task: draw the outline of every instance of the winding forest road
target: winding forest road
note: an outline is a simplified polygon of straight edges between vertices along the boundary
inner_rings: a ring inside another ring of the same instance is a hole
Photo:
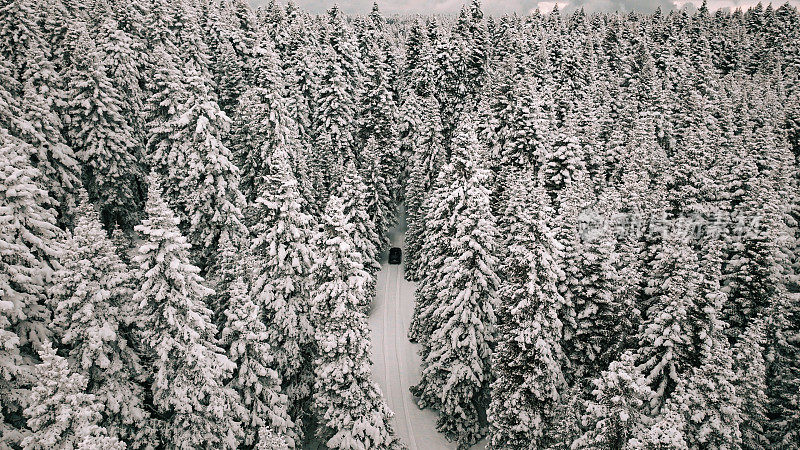
[[[408,342],[407,329],[413,315],[415,284],[406,280],[404,276],[404,264],[389,266],[387,254],[383,254],[381,261],[381,269],[377,277],[376,297],[369,315],[373,352],[373,379],[379,384],[390,409],[394,412],[393,425],[396,433],[404,445],[410,450],[451,450],[457,447],[455,443],[450,442],[441,434],[436,431],[437,412],[427,409],[422,411],[418,408],[409,388],[420,380],[420,358],[418,354],[418,345]],[[401,210],[398,216],[398,224],[389,231],[391,246],[405,249],[404,240],[406,228],[404,211]],[[483,448],[482,442],[472,448]]]

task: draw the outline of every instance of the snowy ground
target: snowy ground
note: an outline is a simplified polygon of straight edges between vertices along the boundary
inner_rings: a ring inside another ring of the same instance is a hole
[[[450,442],[435,430],[437,415],[433,410],[420,410],[408,388],[420,380],[420,358],[418,354],[418,345],[408,342],[407,329],[413,313],[415,284],[404,279],[404,265],[388,265],[387,254],[383,254],[381,264],[381,269],[377,278],[377,293],[369,317],[369,323],[372,333],[373,355],[373,378],[379,384],[389,406],[394,413],[393,423],[394,429],[401,440],[410,450],[447,450],[456,448],[456,444]],[[390,232],[391,246],[404,248],[404,234],[406,229],[405,216],[401,211],[397,225]],[[472,449],[482,449],[486,444],[480,443]]]

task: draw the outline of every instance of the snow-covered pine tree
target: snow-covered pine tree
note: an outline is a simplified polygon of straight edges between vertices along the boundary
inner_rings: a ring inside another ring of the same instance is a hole
[[[86,448],[93,443],[103,442],[103,448],[113,450],[124,450],[126,445],[113,436],[109,436],[106,429],[99,425],[104,407],[103,403],[92,394],[86,393],[88,381],[83,375],[72,371],[67,360],[57,354],[48,342],[39,353],[42,362],[36,366],[34,387],[31,392],[30,405],[25,411],[32,434],[22,441],[22,449],[31,450]]]
[[[399,177],[401,189],[405,189],[401,196],[406,203],[405,194],[409,188],[408,183],[409,174],[412,168],[411,159],[417,147],[420,143],[420,137],[423,125],[422,98],[416,94],[413,90],[409,89],[402,93],[402,99],[399,105],[396,125],[397,129],[397,140],[400,158],[403,160],[403,167]]]
[[[540,175],[544,181],[544,186],[554,199],[561,190],[571,183],[577,172],[585,171],[583,149],[576,135],[577,134],[573,127],[568,124],[556,132],[550,152],[542,155]],[[557,210],[560,205],[556,205]]]
[[[281,148],[296,161],[301,155],[301,144],[297,125],[290,115],[286,99],[282,96],[279,84],[270,88],[254,87],[247,90],[240,99],[239,107],[234,116],[231,149],[241,170],[241,190],[248,202],[253,202],[262,190],[265,179],[272,169],[266,165],[275,149]]]
[[[0,125],[10,133],[31,145],[31,162],[41,172],[42,186],[59,204],[57,211],[60,226],[71,225],[71,216],[75,203],[76,189],[79,183],[80,169],[72,149],[66,145],[62,130],[59,105],[63,95],[62,82],[51,60],[51,49],[37,21],[38,15],[38,6],[27,0],[8,0],[0,8],[0,55],[4,60],[4,68],[12,79],[4,80],[4,90],[14,97],[12,108],[19,108],[13,115],[11,110],[0,112]]]
[[[299,126],[302,139],[310,142],[313,129],[313,120],[316,101],[316,95],[320,88],[318,83],[321,55],[320,48],[315,36],[311,31],[312,26],[307,15],[296,12],[290,15],[291,22],[287,31],[287,43],[282,54],[283,70],[285,77],[294,88],[292,91],[294,95],[295,119]]]
[[[479,411],[485,408],[489,391],[491,347],[494,340],[496,291],[499,282],[496,272],[496,232],[493,216],[489,208],[489,191],[484,185],[488,172],[475,163],[480,150],[473,119],[465,115],[455,133],[452,160],[443,170],[442,174],[447,190],[447,197],[443,197],[430,217],[445,217],[451,224],[453,233],[442,247],[442,254],[430,256],[444,258],[439,271],[427,273],[427,286],[438,286],[435,298],[424,304],[417,319],[425,330],[421,340],[423,360],[421,381],[411,391],[420,398],[419,406],[436,408],[439,412],[437,428],[452,440],[457,440],[460,448],[466,448],[479,440],[485,432],[486,424],[482,421]]]
[[[389,246],[388,230],[392,226],[395,215],[396,204],[392,190],[392,181],[387,178],[388,174],[385,163],[386,150],[379,147],[376,139],[370,138],[360,153],[362,178],[367,187],[366,196],[366,211],[374,226],[374,244],[378,252],[384,252]]]
[[[285,439],[268,428],[262,428],[258,438],[258,441],[253,450],[291,450]]]
[[[355,141],[356,99],[348,83],[349,79],[339,55],[329,49],[326,53],[326,66],[322,77],[314,111],[313,130],[315,152],[311,163],[312,169],[322,175],[315,187],[319,209],[323,209],[328,196],[339,182],[340,174],[334,169],[343,167],[343,162],[354,157]]]
[[[454,170],[451,165],[444,165],[436,180],[431,193],[423,202],[419,222],[425,225],[424,232],[417,235],[420,240],[417,258],[415,262],[418,280],[418,284],[415,295],[415,306],[408,332],[409,339],[413,342],[420,342],[428,336],[430,331],[423,315],[424,311],[437,300],[437,278],[432,275],[439,273],[443,266],[447,249],[447,239],[454,231],[454,225],[450,211],[456,207],[459,198],[450,195],[450,178]]]
[[[619,356],[630,336],[636,331],[635,327],[638,311],[635,307],[635,299],[625,290],[621,276],[617,268],[620,264],[616,247],[617,241],[603,222],[603,229],[588,231],[595,236],[583,236],[585,241],[578,254],[580,266],[575,274],[577,283],[573,286],[572,301],[574,305],[576,326],[568,352],[573,362],[576,379],[594,378]],[[604,222],[608,220],[609,214],[599,219]],[[599,224],[587,224],[594,227]]]
[[[36,21],[37,15],[34,11],[35,5],[28,0],[5,0],[0,9],[0,18],[2,18],[2,27],[0,27],[0,55],[9,62],[14,79],[20,81],[24,80],[23,76],[30,62],[31,50],[37,49],[45,54],[49,54],[49,47]]]
[[[138,221],[144,198],[144,175],[141,156],[142,149],[135,137],[128,118],[123,115],[123,98],[106,74],[104,64],[105,55],[99,50],[84,29],[80,35],[73,63],[67,75],[69,87],[65,121],[66,135],[83,167],[83,180],[91,201],[99,203],[101,219],[107,228],[116,223],[125,229],[131,229]]]
[[[35,49],[31,51],[26,72],[22,75],[26,81],[22,87],[20,106],[21,110],[20,118],[26,120],[30,127],[15,127],[11,124],[7,126],[21,138],[32,145],[36,152],[30,155],[32,161],[43,176],[42,185],[58,203],[57,214],[59,225],[63,227],[71,227],[80,178],[81,169],[72,148],[68,146],[62,131],[63,123],[59,113],[63,91],[61,87],[62,81],[42,51]]]
[[[644,374],[648,384],[654,392],[649,405],[653,413],[657,413],[683,376],[694,366],[699,365],[700,356],[696,350],[692,334],[693,326],[689,314],[696,306],[700,292],[701,275],[697,256],[682,231],[664,230],[665,236],[659,251],[651,265],[647,287],[645,291],[649,300],[636,339],[640,346],[637,350],[639,369]]]
[[[224,312],[227,308],[231,297],[231,287],[236,280],[242,276],[248,282],[251,275],[253,259],[249,253],[249,240],[246,239],[242,242],[235,243],[227,233],[223,233],[220,238],[217,257],[214,264],[208,268],[206,279],[214,288],[214,294],[210,295],[206,302],[212,314],[215,325],[220,328],[225,319]]]
[[[771,447],[790,448],[800,442],[800,410],[795,407],[800,399],[800,344],[795,337],[800,335],[800,294],[788,291],[786,287],[779,285],[771,306],[765,315],[768,325],[766,358],[768,362],[766,375],[768,404],[767,411],[768,422],[767,426]]]
[[[239,58],[233,46],[228,39],[223,39],[218,50],[213,67],[213,71],[216,75],[216,82],[219,101],[219,107],[228,114],[232,114],[237,107],[239,98],[246,88],[247,82],[245,73],[243,69],[244,64]]]
[[[161,180],[156,174],[150,174],[146,207],[147,217],[136,229],[144,240],[135,259],[141,270],[142,281],[132,300],[140,305],[137,323],[152,371],[150,390],[154,407],[164,420],[160,430],[162,443],[168,448],[185,449],[202,447],[237,448],[241,432],[239,420],[243,412],[237,392],[224,385],[236,367],[219,348],[216,341],[217,328],[211,323],[210,312],[203,301],[213,291],[203,286],[198,268],[190,263],[188,257],[189,245],[178,229],[178,221],[161,196]]]
[[[295,424],[302,428],[308,399],[311,394],[313,381],[310,364],[315,353],[314,331],[310,317],[310,280],[314,258],[311,242],[313,230],[312,218],[303,212],[303,200],[286,151],[278,147],[271,155],[269,164],[272,169],[264,183],[259,196],[252,207],[251,216],[256,219],[251,228],[253,236],[251,250],[255,263],[251,293],[263,316],[263,321],[267,326],[268,342],[274,355],[274,367],[282,378],[283,390],[289,398],[289,412]]]
[[[769,441],[766,436],[765,427],[767,422],[766,411],[767,404],[766,389],[766,364],[764,356],[764,348],[765,340],[763,319],[757,318],[751,322],[744,334],[740,336],[733,350],[736,394],[741,398],[740,414],[742,419],[739,427],[742,438],[742,447],[755,450],[769,448]]]
[[[4,59],[0,61],[0,81],[3,81],[0,85],[0,125],[7,135],[9,129],[30,127],[21,117],[21,113],[19,107],[19,101],[16,93],[19,89],[19,82],[13,78],[13,71],[10,62]]]
[[[248,86],[253,87],[258,87],[272,90],[284,88],[287,83],[281,60],[275,49],[275,44],[269,37],[265,31],[260,31],[255,38],[252,57],[250,58],[249,71],[249,78],[245,81]]]
[[[316,284],[312,305],[318,353],[314,361],[314,409],[320,423],[318,434],[328,448],[345,450],[362,448],[387,449],[401,448],[389,422],[392,416],[378,386],[371,378],[371,340],[366,315],[361,311],[367,291],[369,275],[364,269],[362,256],[356,249],[351,236],[352,226],[346,221],[342,199],[332,194],[322,218],[322,230],[314,237],[320,252],[313,271]]]
[[[734,342],[737,336],[744,332],[752,319],[769,308],[785,280],[783,271],[788,264],[780,246],[788,236],[785,223],[782,218],[781,201],[765,179],[751,172],[740,188],[744,193],[741,203],[735,197],[731,220],[731,228],[728,233],[727,264],[723,269],[724,285],[728,298],[722,311],[722,318],[730,327],[728,332]],[[750,171],[758,166],[753,161],[749,161]]]
[[[104,65],[108,78],[122,96],[122,113],[128,120],[137,141],[143,142],[145,136],[144,93],[142,89],[144,82],[145,64],[149,55],[143,43],[123,29],[114,17],[114,13],[110,4],[105,4],[103,10],[99,12],[101,22],[96,37],[97,47],[105,56]]]
[[[202,270],[214,263],[221,233],[228,233],[235,242],[247,234],[241,218],[244,199],[238,188],[239,171],[233,162],[231,152],[222,141],[222,135],[228,131],[229,120],[217,104],[206,80],[188,65],[183,75],[187,98],[166,123],[155,128],[153,132],[166,137],[159,142],[151,142],[151,162],[154,168],[165,180],[165,198],[181,220],[180,226],[192,247],[194,259]]]
[[[327,12],[327,17],[320,17],[324,22],[324,33],[319,33],[326,41],[330,53],[325,57],[340,67],[345,83],[344,87],[348,92],[350,97],[357,101],[363,80],[364,69],[359,48],[347,19],[338,5],[334,5]]]
[[[462,102],[469,107],[474,107],[486,81],[488,41],[486,24],[479,0],[472,0],[469,5],[462,6],[460,13],[455,23],[450,37],[451,41],[450,58],[454,70],[453,74],[456,85],[452,87],[454,95],[449,99],[456,112],[463,106],[458,104]]]
[[[424,26],[420,19],[416,19],[409,28],[408,36],[406,40],[406,53],[405,64],[402,76],[402,80],[406,89],[412,89],[418,96],[426,96],[431,95],[432,84],[436,81],[434,70],[433,50]]]
[[[182,59],[183,65],[193,67],[205,81],[213,84],[213,77],[211,69],[211,65],[212,61],[210,56],[208,47],[203,39],[203,35],[199,20],[201,12],[199,2],[180,2],[173,7],[175,24],[176,24],[177,50],[176,56]]]
[[[503,247],[507,249],[500,266],[501,281],[499,292],[497,347],[492,358],[493,380],[489,413],[491,448],[525,448],[529,446],[545,447],[545,433],[553,424],[553,414],[561,399],[559,392],[566,387],[564,371],[567,361],[562,348],[562,324],[558,313],[564,301],[556,283],[565,275],[560,265],[563,247],[555,238],[551,223],[553,211],[549,198],[541,187],[536,186],[536,180],[531,171],[522,171],[515,174],[506,194],[508,198],[504,214],[507,232]]]
[[[81,188],[74,230],[66,245],[61,268],[54,277],[52,305],[54,312],[53,324],[67,350],[73,370],[85,377],[89,387],[86,392],[92,394],[100,406],[98,413],[103,417],[99,422],[111,435],[131,444],[131,448],[145,448],[152,437],[148,428],[149,414],[144,404],[145,394],[138,380],[143,372],[138,356],[127,340],[128,330],[126,325],[134,318],[129,317],[135,310],[132,305],[132,276],[127,265],[122,262],[101,223],[99,215],[89,201],[87,193]]]
[[[229,386],[238,391],[247,413],[243,421],[244,446],[261,445],[263,437],[263,430],[267,430],[284,439],[287,445],[292,448],[299,446],[294,425],[287,413],[287,396],[281,393],[281,382],[279,374],[272,366],[274,362],[266,326],[262,321],[262,315],[259,308],[252,300],[248,291],[248,287],[243,278],[239,277],[229,286],[230,298],[224,313],[226,317],[221,333],[221,344],[228,348],[228,355],[232,363],[236,365],[233,378]]]
[[[0,238],[2,257],[0,264],[0,336],[4,343],[0,352],[0,395],[4,400],[0,406],[0,444],[8,446],[18,445],[23,436],[24,420],[21,412],[29,403],[32,362],[37,357],[32,353],[50,339],[50,310],[45,306],[46,292],[62,251],[60,243],[62,232],[56,225],[56,218],[52,207],[53,201],[40,186],[41,173],[29,164],[30,146],[0,129],[0,225]]]
[[[376,233],[375,226],[367,212],[366,198],[367,194],[367,188],[353,161],[349,161],[345,170],[341,184],[338,188],[336,194],[343,202],[343,209],[346,223],[351,226],[351,236],[355,250],[363,256],[364,270],[370,275],[367,284],[367,293],[363,299],[364,303],[360,307],[360,311],[367,313],[375,292],[376,276],[377,272],[380,268],[379,254],[375,244],[378,240]]]
[[[359,129],[357,134],[359,146],[355,148],[356,158],[360,159],[360,151],[370,140],[374,140],[379,157],[381,173],[390,195],[382,201],[385,203],[384,209],[393,210],[396,202],[402,199],[403,194],[399,185],[403,162],[400,157],[397,126],[398,116],[398,109],[394,99],[389,78],[392,70],[386,62],[387,55],[384,46],[385,37],[382,29],[385,21],[377,9],[376,3],[372,12],[365,21],[361,55],[364,62],[364,91],[361,97],[358,119]]]
[[[405,277],[410,280],[416,280],[420,277],[419,266],[422,256],[420,252],[426,229],[427,224],[424,218],[425,214],[424,205],[427,198],[431,193],[440,170],[445,161],[445,153],[442,146],[441,121],[439,114],[439,107],[434,97],[428,96],[421,100],[419,116],[419,129],[413,131],[409,138],[414,140],[407,145],[413,148],[413,152],[410,156],[407,165],[409,169],[409,178],[406,183],[405,202],[408,229],[406,233]]]
[[[179,63],[177,57],[168,51],[166,46],[158,44],[149,52],[150,58],[153,62],[146,88],[149,95],[144,107],[145,111],[147,139],[146,143],[148,162],[151,167],[155,166],[163,155],[155,153],[158,147],[162,141],[169,138],[172,129],[162,126],[177,114],[187,94],[183,76],[179,69]]]
[[[717,327],[712,338],[713,342],[706,350],[703,362],[700,366],[692,369],[677,385],[676,389],[664,407],[668,411],[674,409],[683,414],[686,425],[685,434],[687,445],[691,448],[740,448],[742,441],[740,426],[742,419],[740,412],[741,400],[734,387],[735,375],[733,368],[733,360],[729,344],[721,329],[721,324],[717,322]]]
[[[178,50],[179,40],[178,34],[182,24],[177,18],[177,9],[183,6],[183,3],[170,2],[165,0],[154,0],[151,4],[144,20],[146,42],[149,48],[154,49],[159,47],[163,47],[165,51],[176,58],[181,57]],[[158,61],[153,59],[153,68],[158,67]]]
[[[528,81],[515,79],[505,111],[495,111],[500,121],[495,130],[498,143],[495,180],[493,188],[493,206],[498,214],[502,209],[503,190],[507,187],[506,177],[511,171],[534,169],[538,174],[545,157],[553,146],[553,121],[545,107],[545,101],[539,87]],[[495,98],[494,110],[501,107],[499,99]]]
[[[637,428],[633,437],[628,440],[627,444],[624,448],[627,450],[645,450],[654,449],[687,450],[690,448],[686,442],[686,424],[684,415],[675,408],[673,404],[668,403],[660,415],[649,421],[648,426]]]
[[[587,431],[572,444],[573,449],[595,449],[599,448],[620,449],[625,448],[631,438],[643,432],[648,422],[647,415],[643,412],[649,399],[653,394],[641,372],[636,367],[635,355],[627,351],[621,355],[618,361],[612,362],[607,370],[603,371],[599,377],[593,380],[595,389],[592,393],[594,398],[588,402],[586,413],[582,419],[582,425]]]

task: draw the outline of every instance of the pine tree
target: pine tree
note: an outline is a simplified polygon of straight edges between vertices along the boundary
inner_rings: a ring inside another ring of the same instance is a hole
[[[350,234],[353,227],[345,219],[342,200],[334,194],[329,201],[322,219],[322,229],[314,239],[321,250],[314,268],[316,286],[312,303],[312,313],[316,327],[315,338],[318,344],[318,354],[314,361],[314,409],[321,425],[318,434],[328,448],[341,449],[373,448],[380,449],[400,448],[389,421],[392,414],[382,397],[381,389],[371,379],[371,343],[365,314],[360,311],[367,293],[368,273],[364,270],[363,257],[356,249]]]
[[[750,449],[762,449],[769,448],[769,442],[765,434],[764,429],[767,422],[766,413],[767,400],[766,393],[766,366],[763,346],[765,341],[763,320],[756,320],[751,323],[744,335],[741,336],[733,350],[734,368],[736,374],[735,383],[736,393],[742,400],[740,413],[742,420],[739,427],[742,435],[742,447]]]
[[[247,286],[241,276],[230,285],[230,298],[225,312],[226,320],[221,332],[221,343],[227,347],[230,360],[237,368],[230,386],[239,392],[247,413],[243,422],[244,434],[244,444],[248,446],[261,444],[263,431],[267,430],[284,439],[290,447],[296,447],[296,433],[292,430],[294,426],[287,412],[287,396],[280,392],[280,376],[273,368],[273,357],[268,341],[267,328],[261,320],[262,316],[259,308],[249,296]]]
[[[315,117],[313,122],[314,134],[314,146],[316,150],[312,164],[313,169],[321,174],[320,184],[315,187],[319,202],[322,206],[327,201],[327,197],[339,182],[340,173],[335,173],[335,168],[343,166],[344,161],[353,158],[355,149],[354,124],[356,116],[356,100],[348,82],[348,73],[336,53],[329,49],[326,55],[327,65],[320,81],[320,89],[316,98]]]
[[[50,340],[51,311],[45,306],[46,290],[52,281],[52,276],[62,252],[59,242],[63,232],[57,227],[52,198],[40,186],[41,174],[29,163],[30,146],[11,136],[0,127],[0,255],[0,299],[0,335],[4,343],[0,351],[0,395],[4,400],[0,408],[0,445],[17,446],[22,437],[22,410],[30,403],[31,361],[35,359],[34,351]]]
[[[142,273],[141,283],[133,298],[140,306],[141,312],[137,321],[152,369],[150,389],[153,405],[165,420],[161,430],[161,439],[167,447],[185,449],[201,447],[237,448],[240,432],[238,419],[242,414],[240,400],[234,390],[225,386],[225,382],[235,369],[235,365],[224,355],[216,342],[217,329],[210,321],[210,312],[203,301],[212,291],[204,286],[197,267],[188,262],[189,245],[178,229],[178,220],[161,197],[160,178],[151,174],[148,187],[147,218],[135,228],[145,239],[135,259]]]
[[[493,202],[496,212],[502,211],[501,201],[503,197],[502,192],[507,186],[506,176],[513,170],[536,170],[535,175],[541,169],[545,155],[550,153],[553,143],[552,129],[554,122],[545,108],[545,100],[539,88],[526,81],[517,82],[516,78],[513,82],[517,83],[511,90],[509,103],[503,110],[499,100],[495,96],[493,107],[500,123],[494,128],[498,147],[495,174],[496,179],[493,191]]]
[[[410,26],[406,44],[406,56],[403,77],[404,85],[409,89],[413,89],[416,94],[420,96],[426,96],[431,94],[432,85],[436,79],[434,73],[433,49],[421,21],[418,19]]]
[[[174,54],[170,53],[164,45],[157,45],[150,51],[150,57],[153,62],[147,89],[149,95],[145,105],[147,136],[146,145],[149,165],[153,167],[163,163],[158,159],[164,155],[156,153],[161,142],[169,138],[171,129],[162,126],[177,114],[187,94],[183,76],[179,69],[179,63]]]
[[[454,170],[451,166],[445,165],[437,177],[431,193],[423,202],[420,215],[422,219],[417,221],[425,224],[424,233],[417,233],[420,240],[418,254],[415,264],[419,281],[415,295],[415,303],[414,310],[408,333],[409,339],[413,342],[421,342],[430,331],[422,313],[437,300],[437,281],[432,275],[440,272],[443,266],[447,249],[446,237],[451,236],[455,229],[450,210],[454,209],[458,201],[449,190],[451,180],[449,178]]]
[[[378,152],[380,171],[390,195],[383,200],[385,210],[394,210],[396,200],[403,198],[399,183],[402,170],[397,128],[398,110],[394,98],[390,81],[391,69],[386,60],[388,56],[384,48],[385,36],[382,29],[385,21],[377,9],[377,4],[374,4],[372,12],[365,21],[361,55],[364,62],[364,92],[361,98],[359,117],[358,141],[362,146],[373,140]]]
[[[249,252],[249,240],[245,238],[244,242],[235,242],[226,232],[220,238],[218,254],[214,265],[208,268],[206,279],[214,288],[214,294],[208,296],[207,305],[212,312],[213,321],[219,328],[225,320],[224,312],[228,307],[231,296],[231,289],[235,281],[241,277],[248,281],[251,274],[253,259]]]
[[[722,318],[732,328],[727,332],[734,338],[744,332],[750,321],[758,315],[763,313],[772,304],[783,281],[783,273],[787,264],[785,256],[780,247],[782,242],[787,236],[780,210],[780,204],[775,193],[768,193],[768,182],[762,177],[751,173],[751,178],[740,188],[746,192],[742,202],[734,206],[732,217],[732,228],[729,232],[727,264],[724,268],[724,279],[725,289],[729,299],[724,306]]]
[[[650,400],[650,406],[654,412],[658,411],[682,377],[694,365],[698,364],[699,356],[693,344],[692,324],[689,318],[690,311],[694,308],[698,300],[700,279],[697,255],[689,246],[686,237],[682,236],[680,231],[665,231],[669,234],[665,239],[652,264],[646,292],[649,298],[636,340],[641,343],[637,352],[639,368],[644,374],[649,385],[655,393]]]
[[[62,343],[66,346],[75,371],[84,375],[94,397],[101,407],[102,421],[98,422],[113,436],[130,443],[135,448],[145,447],[150,436],[147,428],[149,416],[144,404],[144,392],[136,380],[143,371],[138,356],[127,341],[128,330],[126,326],[135,311],[132,304],[132,278],[128,266],[121,261],[85,191],[81,190],[75,228],[66,246],[67,251],[62,259],[63,268],[54,277],[53,324],[58,328]]]
[[[586,432],[572,444],[574,449],[588,449],[601,448],[616,449],[627,448],[630,439],[642,433],[646,427],[647,421],[643,410],[653,393],[648,386],[646,380],[636,366],[635,356],[630,351],[622,354],[619,360],[611,363],[608,369],[603,371],[600,376],[592,381],[596,389],[592,392],[594,398],[588,403],[586,415],[581,419]]]
[[[352,238],[355,250],[362,255],[364,267],[369,276],[367,284],[367,295],[362,299],[364,302],[359,309],[366,314],[374,296],[377,272],[380,268],[379,255],[376,245],[378,239],[374,224],[368,214],[366,201],[367,193],[367,188],[356,168],[354,163],[350,160],[342,178],[342,183],[337,190],[337,196],[342,199],[345,217],[345,221],[351,226]]]
[[[413,150],[413,154],[409,158],[409,178],[406,183],[405,202],[408,228],[406,235],[405,276],[411,280],[416,280],[420,277],[419,267],[422,256],[420,252],[427,225],[424,219],[425,212],[423,207],[427,198],[431,194],[440,169],[444,163],[445,153],[442,147],[441,122],[439,115],[439,107],[434,98],[430,96],[422,99],[420,107],[419,130],[415,130],[409,137],[413,141],[409,145]]]
[[[718,330],[701,366],[693,369],[687,378],[681,380],[665,408],[669,411],[673,407],[685,415],[686,430],[685,435],[687,445],[691,448],[738,448],[742,442],[740,428],[741,421],[740,408],[741,401],[734,388],[735,375],[733,371],[733,360],[727,339]]]
[[[332,62],[340,67],[345,81],[345,88],[348,92],[349,96],[355,99],[358,95],[359,86],[361,85],[364,69],[361,59],[360,49],[355,41],[352,31],[338,5],[334,5],[327,12],[327,18],[325,22],[325,37],[331,53],[325,56]]]
[[[106,75],[103,61],[105,56],[94,44],[84,30],[79,39],[73,65],[67,75],[70,87],[65,124],[69,140],[83,166],[83,180],[91,200],[99,203],[102,222],[108,227],[115,223],[126,229],[130,229],[137,222],[143,201],[144,177],[140,155],[142,150],[136,141],[128,118],[123,115],[122,97]]]
[[[305,142],[310,142],[313,131],[313,120],[315,116],[316,102],[316,95],[320,87],[318,83],[320,74],[321,56],[320,48],[313,34],[309,31],[311,27],[308,16],[304,14],[295,14],[289,26],[286,48],[281,55],[283,64],[284,77],[289,81],[288,85],[293,86],[294,104],[296,110],[295,119],[300,128],[301,136]]]
[[[584,171],[584,159],[583,150],[576,136],[574,128],[570,126],[565,126],[556,134],[550,153],[542,154],[541,165],[541,175],[544,180],[544,186],[554,198],[559,191],[563,189],[572,182],[578,172]]]
[[[502,281],[498,294],[500,305],[498,309],[498,343],[492,361],[495,378],[492,384],[490,412],[490,448],[524,448],[528,446],[545,446],[545,432],[553,425],[554,411],[561,401],[559,392],[565,387],[564,369],[567,362],[562,347],[562,326],[558,311],[565,302],[556,284],[564,275],[560,263],[563,247],[554,237],[551,223],[552,207],[543,189],[535,186],[535,178],[527,171],[517,174],[507,193],[509,201],[503,214],[507,230],[505,246],[507,250],[500,271]]]
[[[254,448],[256,450],[289,450],[290,448],[285,439],[268,428],[262,428],[258,438],[258,442]]]
[[[301,147],[299,131],[289,112],[286,99],[282,95],[278,87],[267,88],[255,87],[246,91],[240,99],[239,108],[234,116],[233,131],[231,138],[231,149],[241,170],[241,189],[248,202],[253,202],[262,189],[266,177],[272,168],[265,165],[276,148],[281,148],[296,160],[301,154]]]
[[[166,136],[150,150],[154,169],[165,178],[165,196],[170,206],[175,210],[181,221],[181,228],[192,246],[194,259],[202,270],[214,263],[221,233],[229,233],[232,239],[239,239],[246,234],[241,218],[244,199],[238,188],[239,171],[233,162],[231,152],[222,141],[222,135],[227,132],[229,120],[217,105],[206,81],[197,72],[187,69],[185,80],[187,98],[167,122],[152,131]]]
[[[389,245],[388,229],[392,226],[396,207],[392,190],[392,181],[387,178],[388,174],[385,163],[386,149],[379,148],[376,139],[370,139],[362,150],[361,154],[362,164],[361,168],[363,180],[367,187],[366,208],[367,213],[374,225],[375,234],[373,243],[379,252],[385,251]]]
[[[440,271],[428,273],[423,284],[439,286],[437,297],[424,304],[417,318],[426,332],[418,335],[423,346],[422,376],[418,385],[412,387],[412,392],[420,398],[419,403],[421,407],[431,406],[439,411],[437,428],[461,447],[472,445],[486,432],[478,413],[486,404],[490,378],[490,349],[494,339],[496,290],[499,281],[495,272],[496,231],[493,217],[489,208],[489,194],[484,184],[488,173],[474,163],[480,150],[472,119],[465,116],[455,136],[453,160],[442,172],[448,190],[447,197],[441,199],[431,217],[444,217],[451,222],[454,232],[442,249],[443,260]]]
[[[584,171],[574,173],[574,179],[561,190],[555,201],[561,209],[555,219],[557,225],[556,234],[559,241],[564,243],[563,262],[566,277],[558,284],[566,302],[560,314],[564,326],[565,350],[572,363],[572,373],[567,376],[580,384],[596,377],[618,357],[630,335],[635,332],[634,324],[638,313],[632,296],[624,288],[618,269],[620,255],[616,252],[617,241],[609,224],[612,219],[612,211],[598,211],[603,206],[594,199],[593,188]]]
[[[94,442],[103,442],[105,448],[113,450],[122,450],[127,446],[114,437],[109,437],[105,428],[98,425],[102,418],[103,404],[92,395],[86,393],[87,379],[79,373],[71,371],[67,360],[57,355],[48,342],[39,353],[43,363],[36,365],[36,381],[31,393],[30,405],[25,411],[32,434],[23,440],[22,448],[29,450],[87,448],[87,444]]]
[[[31,161],[43,176],[43,186],[58,203],[57,211],[60,227],[72,226],[72,216],[76,202],[77,188],[80,183],[80,167],[72,148],[68,146],[62,133],[63,123],[59,115],[61,98],[64,94],[61,86],[62,82],[45,52],[47,48],[43,46],[30,49],[22,76],[23,84],[19,87],[21,91],[17,93],[20,107],[18,118],[24,120],[24,125],[13,120],[6,125],[11,132],[32,145]]]
[[[252,208],[252,216],[259,219],[251,228],[253,235],[251,250],[256,262],[256,268],[253,274],[252,296],[262,313],[264,323],[268,325],[269,344],[275,356],[274,367],[282,377],[283,389],[288,396],[290,415],[297,426],[301,427],[304,416],[304,409],[312,391],[310,367],[310,361],[315,352],[314,331],[309,314],[310,302],[309,283],[314,259],[311,241],[313,227],[311,217],[303,212],[303,201],[286,152],[279,147],[273,153],[269,162],[273,170],[265,181],[261,193]]]
[[[146,61],[148,57],[144,44],[122,28],[121,24],[113,17],[114,13],[108,4],[109,10],[99,12],[101,23],[96,38],[98,49],[105,55],[104,64],[108,78],[122,97],[122,111],[132,127],[135,138],[140,142],[145,138],[144,93],[142,88],[144,84],[143,75]]]
[[[684,415],[679,411],[671,407],[666,409],[658,416],[646,427],[638,428],[634,436],[627,441],[626,449],[635,450],[656,449],[687,450],[690,448],[686,442],[686,425]],[[666,406],[673,406],[669,404]]]
[[[770,442],[773,447],[790,448],[800,443],[800,434],[797,430],[800,423],[800,411],[796,408],[800,383],[800,346],[795,338],[800,331],[800,294],[787,292],[786,287],[778,286],[778,291],[766,315],[768,322],[768,340],[766,357],[769,361],[766,374],[768,403],[767,410],[768,421],[767,426]]]
[[[243,69],[244,64],[239,58],[233,46],[227,39],[223,39],[217,53],[213,69],[216,74],[217,87],[219,102],[219,107],[228,114],[232,114],[236,108],[240,97],[246,88],[246,75]]]

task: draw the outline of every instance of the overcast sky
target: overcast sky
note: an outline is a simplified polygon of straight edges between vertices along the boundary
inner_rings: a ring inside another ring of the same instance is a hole
[[[659,5],[664,9],[673,8],[690,2],[683,0],[572,0],[558,2],[560,9],[571,9],[582,6],[588,11],[634,11],[653,12]],[[378,0],[379,7],[386,14],[414,14],[453,13],[457,12],[465,0]],[[526,14],[534,10],[538,7],[543,11],[550,11],[556,2],[552,1],[522,0],[482,0],[484,11],[493,14],[500,14],[514,12]],[[348,14],[364,14],[370,10],[373,0],[294,0],[297,5],[304,9],[314,12],[321,12],[326,10],[336,2]],[[709,9],[745,7],[757,4],[759,0],[708,0]],[[270,0],[250,0],[255,7],[266,3]],[[800,6],[800,0],[789,0],[792,5]],[[695,3],[699,6],[703,0],[696,0]],[[776,7],[784,3],[780,1],[775,3]],[[284,4],[285,0],[278,0]]]

